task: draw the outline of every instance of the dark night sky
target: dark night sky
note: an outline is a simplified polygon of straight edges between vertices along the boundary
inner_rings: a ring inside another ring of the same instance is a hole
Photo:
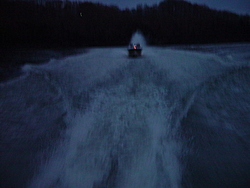
[[[240,14],[246,14],[250,15],[250,0],[186,0],[192,3],[203,4],[201,5],[206,5],[211,8],[219,10],[225,10]],[[130,8],[136,7],[137,4],[142,4],[142,5],[146,4],[150,5],[157,4],[163,0],[78,0],[81,1],[86,1],[99,2],[103,4],[107,4],[109,5],[111,4],[116,5],[122,9],[127,7]],[[71,0],[73,1],[75,0]]]

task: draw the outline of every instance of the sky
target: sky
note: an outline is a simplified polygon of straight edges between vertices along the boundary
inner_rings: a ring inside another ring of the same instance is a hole
[[[204,5],[206,5],[211,8],[219,10],[225,10],[236,13],[241,14],[246,14],[250,15],[250,0],[185,0],[192,3],[194,3]],[[145,4],[150,5],[157,4],[164,0],[79,0],[77,1],[82,1],[101,2],[99,3],[110,5],[110,4],[115,5],[122,9],[127,8],[132,8],[136,7],[137,4],[141,4],[143,5]]]

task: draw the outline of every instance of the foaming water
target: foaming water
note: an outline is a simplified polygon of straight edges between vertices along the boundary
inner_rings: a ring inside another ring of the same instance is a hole
[[[51,187],[55,188],[64,187],[84,188],[92,187],[97,188],[104,187],[139,188],[168,187],[175,188],[180,187],[181,172],[180,164],[178,158],[181,146],[179,142],[174,139],[176,132],[172,128],[169,104],[165,99],[168,93],[166,87],[158,86],[154,84],[158,79],[152,66],[145,65],[142,62],[141,65],[131,65],[122,71],[124,77],[119,83],[114,86],[103,86],[88,95],[92,99],[84,113],[78,112],[76,116],[72,117],[69,128],[67,132],[67,139],[63,141],[62,145],[44,165],[37,177],[32,181],[30,187]]]

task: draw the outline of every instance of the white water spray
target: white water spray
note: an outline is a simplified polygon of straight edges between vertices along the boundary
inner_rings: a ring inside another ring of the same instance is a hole
[[[130,43],[137,44],[138,43],[142,45],[144,48],[146,45],[146,41],[142,33],[138,31],[134,33],[131,39]]]

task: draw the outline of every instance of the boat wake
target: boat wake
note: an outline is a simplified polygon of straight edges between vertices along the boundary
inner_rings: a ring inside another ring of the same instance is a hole
[[[249,186],[248,179],[250,170],[249,161],[249,121],[250,104],[249,97],[249,45],[243,45],[244,53],[236,52],[230,57],[229,47],[223,54],[223,49],[219,48],[219,55],[201,52],[194,52],[165,48],[144,46],[140,35],[135,35],[130,42],[142,44],[144,53],[142,58],[127,58],[126,48],[92,48],[86,53],[59,60],[52,60],[46,64],[37,66],[33,65],[24,65],[23,70],[24,74],[18,78],[0,85],[1,112],[0,116],[1,148],[1,167],[0,172],[4,179],[1,183],[4,187],[57,188],[162,188],[201,187],[205,188],[216,187],[237,187],[240,181],[241,188]]]
[[[98,87],[93,91],[88,94],[91,99],[88,105],[78,111],[71,123],[67,132],[67,137],[60,148],[44,166],[42,171],[33,181],[30,187],[122,187],[179,187],[181,177],[180,168],[178,157],[181,146],[176,137],[176,130],[171,127],[171,108],[166,99],[169,93],[167,87],[156,85],[162,75],[153,70],[153,67],[148,64],[140,63],[136,65],[130,64],[123,72],[124,78],[117,84],[113,85],[105,84]]]

